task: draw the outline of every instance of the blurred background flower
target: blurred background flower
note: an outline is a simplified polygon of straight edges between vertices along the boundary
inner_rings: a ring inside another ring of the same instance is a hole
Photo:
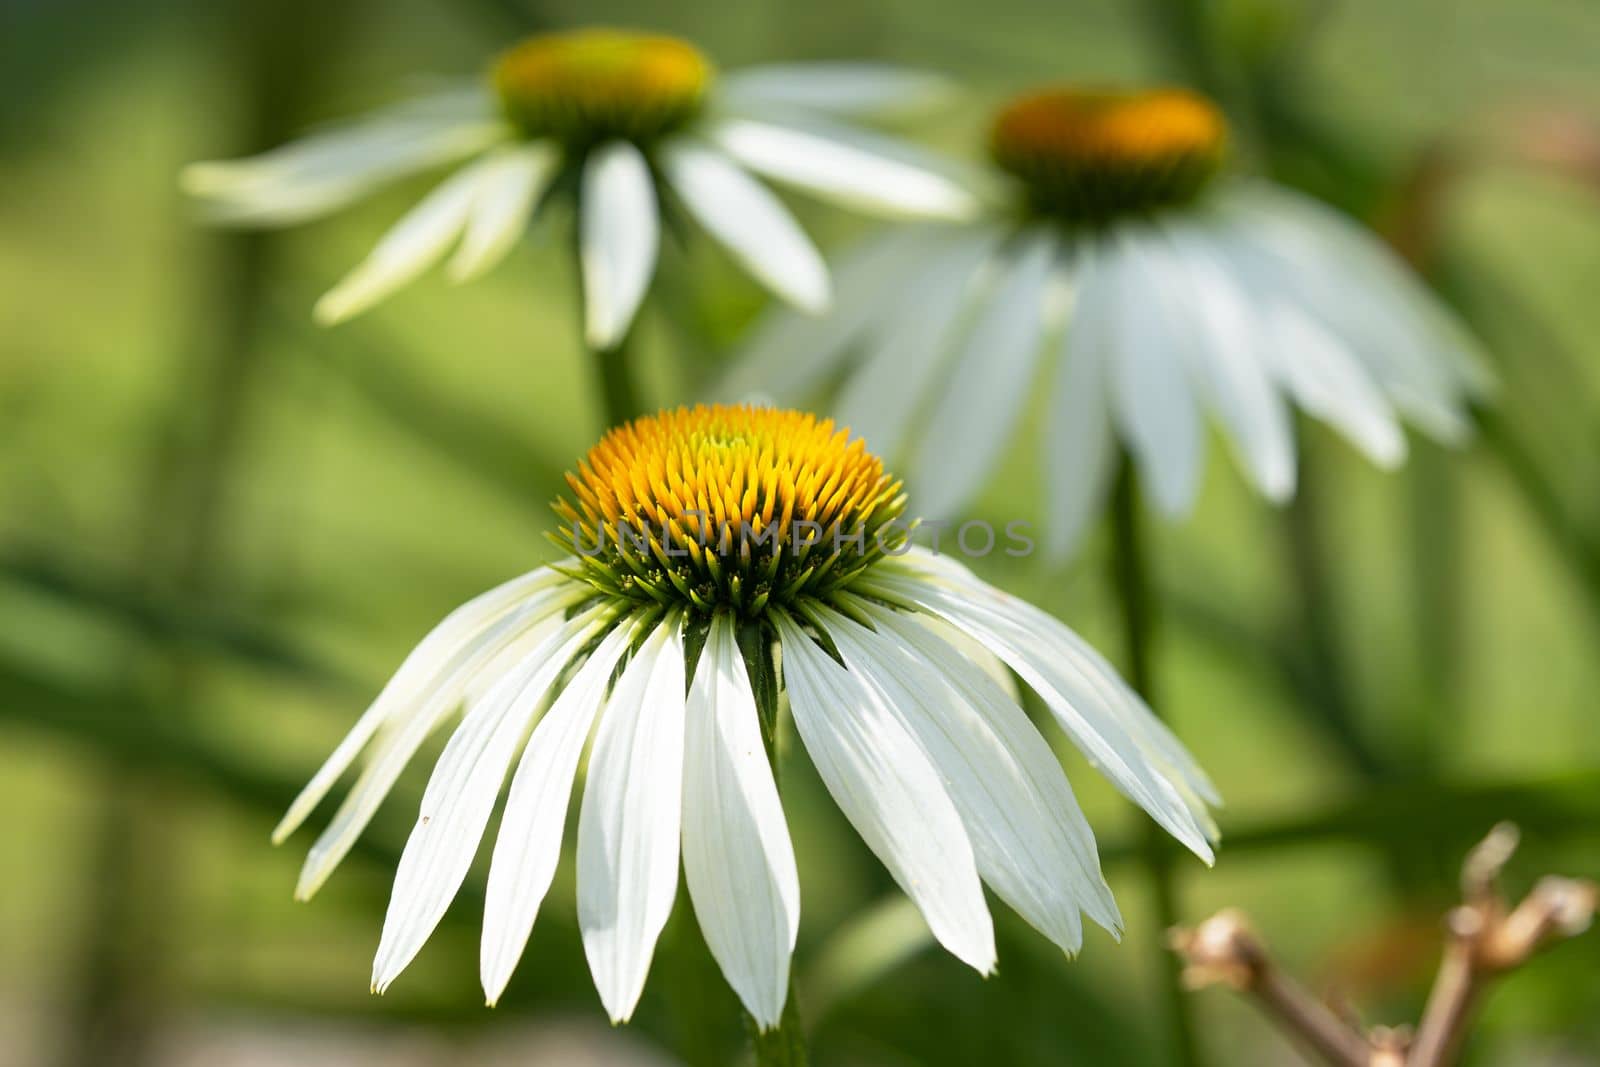
[[[817,250],[780,201],[751,175],[751,170],[823,197],[891,216],[962,218],[976,210],[972,196],[932,158],[905,145],[839,124],[838,119],[919,111],[950,95],[950,86],[932,75],[863,64],[759,66],[721,78],[698,49],[678,38],[605,29],[584,29],[531,36],[500,54],[482,85],[439,91],[244,160],[193,163],[182,171],[183,188],[203,202],[208,221],[235,226],[280,226],[324,215],[395,180],[473,156],[390,229],[362,262],[315,304],[315,319],[328,326],[358,315],[423,273],[455,247],[447,272],[453,282],[471,280],[498,264],[552,199],[568,204],[577,219],[575,243],[583,290],[584,340],[599,353],[623,343],[656,272],[662,218],[686,214],[717,239],[757,280],[808,314],[820,314],[831,302],[827,269]],[[609,412],[613,424],[639,413],[631,399]]]
[[[603,428],[567,245],[534,228],[501,269],[459,290],[430,277],[336,331],[313,330],[305,310],[426,188],[408,178],[312,228],[240,233],[198,228],[172,177],[187,162],[281,145],[314,123],[408,94],[415,71],[464,71],[529,33],[599,22],[683,36],[727,66],[864,59],[947,73],[973,93],[926,130],[932,146],[968,159],[994,106],[1031,83],[1188,84],[1222,101],[1244,167],[1327,202],[1385,236],[1494,354],[1502,387],[1465,450],[1444,452],[1419,436],[1403,471],[1381,474],[1317,424],[1298,425],[1299,487],[1281,522],[1230,462],[1209,460],[1191,519],[1155,533],[1156,585],[1169,606],[1160,635],[1164,714],[1228,795],[1218,867],[1174,866],[1178,906],[1187,922],[1238,904],[1269,930],[1286,966],[1380,1020],[1416,1018],[1462,851],[1502,817],[1527,831],[1508,883],[1550,870],[1592,875],[1600,863],[1600,737],[1593,728],[1600,618],[1600,396],[1596,142],[1600,10],[1586,0],[1231,1],[740,4],[366,3],[25,0],[4,6],[0,152],[0,790],[8,809],[0,906],[0,1061],[12,1064],[483,1062],[726,1063],[745,1045],[732,999],[680,900],[632,1026],[596,1026],[567,856],[523,965],[493,1014],[477,992],[479,867],[406,978],[383,999],[365,993],[380,914],[425,776],[408,776],[312,909],[290,904],[300,857],[265,845],[276,818],[409,647],[450,607],[543,560],[561,471]],[[985,981],[938,950],[801,759],[783,787],[807,908],[795,979],[818,1061],[833,1064],[1169,1064],[1143,843],[1130,808],[1065,745],[1059,755],[1102,842],[1106,875],[1129,925],[1123,948],[1092,931],[1076,963],[1003,911],[995,917],[1001,970]],[[709,383],[769,297],[714,241],[669,242],[635,333],[643,404],[676,403]],[[1494,995],[1471,1054],[1479,1064],[1595,1063],[1599,942],[1590,934],[1539,959]],[[998,553],[972,564],[984,580],[1040,602],[1124,665],[1096,529],[1070,571]],[[1295,1055],[1244,1005],[1206,995],[1189,1002],[1207,1063],[1282,1064]],[[1040,481],[1035,449],[1013,448],[975,501],[974,515],[1008,522]],[[868,231],[866,224],[798,200],[787,205],[826,254]],[[1039,433],[1045,398],[1029,397],[1016,438]]]
[[[985,217],[966,227],[888,233],[865,241],[847,258],[838,304],[819,320],[774,311],[718,389],[730,397],[765,391],[788,403],[817,402],[817,383],[845,379],[830,409],[887,456],[904,457],[909,482],[930,515],[955,516],[968,506],[1011,443],[1030,394],[1046,394],[1041,521],[1053,556],[1064,557],[1080,543],[1106,504],[1121,455],[1132,456],[1151,501],[1168,518],[1185,516],[1199,492],[1210,419],[1220,425],[1251,484],[1274,503],[1292,498],[1297,480],[1291,403],[1335,427],[1373,462],[1390,469],[1405,457],[1402,414],[1447,443],[1460,443],[1470,432],[1469,402],[1488,388],[1489,376],[1466,333],[1373,236],[1310,199],[1262,182],[1221,177],[1228,148],[1227,124],[1211,101],[1182,90],[1116,91],[1050,86],[1009,101],[992,121],[989,144],[998,182],[1010,180]]]

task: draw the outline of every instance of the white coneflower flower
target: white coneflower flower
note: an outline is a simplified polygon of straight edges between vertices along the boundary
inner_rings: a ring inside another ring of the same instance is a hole
[[[1188,848],[1210,861],[1212,787],[1179,743],[1099,655],[1056,619],[983,583],[957,562],[908,546],[901,487],[857,438],[809,415],[767,407],[700,407],[647,416],[608,433],[569,478],[573,501],[557,503],[568,559],[500,586],[454,612],[421,643],[285,816],[276,838],[292,833],[364,749],[368,766],[306,861],[298,893],[309,897],[343,858],[422,741],[465,704],[465,712],[436,765],[398,870],[372,980],[383,991],[424,944],[465,878],[509,769],[516,763],[488,875],[481,981],[492,1004],[506,987],[556,869],[571,790],[587,738],[594,735],[577,827],[577,902],[585,949],[602,1002],[615,1021],[631,1016],[676,894],[680,857],[699,926],[728,981],[761,1027],[776,1026],[783,1009],[800,908],[797,869],[767,750],[782,692],[809,757],[841,809],[951,952],[983,973],[996,962],[984,884],[1068,954],[1080,949],[1083,913],[1115,934],[1121,919],[1101,873],[1092,833],[1048,744],[995,673],[996,657],[1034,689],[1090,761]]]
[[[960,217],[975,208],[970,196],[909,149],[838,122],[909,108],[938,96],[942,82],[928,75],[868,65],[834,64],[756,68],[717,79],[701,52],[676,38],[592,29],[534,36],[503,53],[483,87],[426,97],[249,159],[195,164],[183,173],[184,188],[209,202],[213,220],[240,225],[280,226],[327,214],[396,177],[470,157],[393,228],[362,263],[316,305],[317,319],[330,324],[358,314],[422,273],[456,246],[447,273],[458,282],[477,276],[499,262],[556,189],[576,193],[587,342],[606,349],[625,335],[655,270],[663,198],[672,198],[764,284],[799,308],[817,312],[829,303],[829,279],[822,259],[783,204],[749,172],[852,206],[893,215]]]
[[[1329,423],[1379,465],[1396,466],[1406,451],[1400,416],[1447,442],[1466,432],[1468,398],[1486,382],[1465,333],[1380,244],[1348,220],[1304,197],[1261,181],[1222,177],[1226,123],[1213,104],[1187,91],[1097,92],[1051,89],[1022,97],[1000,111],[989,141],[1000,195],[987,217],[968,226],[895,232],[869,241],[836,272],[840,298],[829,316],[809,323],[781,314],[763,326],[723,390],[733,396],[760,394],[790,401],[843,377],[835,412],[882,455],[905,458],[909,483],[927,515],[946,515],[967,503],[1007,446],[1035,390],[1044,390],[1049,547],[1058,556],[1074,547],[1102,504],[1120,445],[1136,460],[1153,503],[1170,516],[1187,512],[1196,494],[1204,459],[1206,415],[1220,424],[1251,481],[1274,502],[1291,497],[1297,481],[1291,405]]]

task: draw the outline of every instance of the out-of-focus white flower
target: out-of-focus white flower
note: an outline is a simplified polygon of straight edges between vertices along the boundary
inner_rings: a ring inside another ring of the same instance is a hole
[[[870,238],[835,271],[839,300],[827,316],[809,321],[778,312],[763,324],[718,393],[735,398],[759,392],[792,403],[842,378],[833,413],[883,455],[903,461],[910,486],[927,515],[949,515],[968,503],[996,466],[1034,398],[1043,393],[1048,548],[1059,557],[1074,548],[1101,508],[1119,450],[1130,452],[1158,509],[1175,517],[1191,508],[1203,470],[1208,419],[1220,425],[1251,482],[1273,502],[1290,498],[1296,483],[1293,407],[1332,425],[1381,467],[1398,465],[1406,454],[1402,417],[1443,441],[1455,441],[1469,430],[1467,404],[1488,379],[1466,333],[1377,240],[1328,208],[1267,182],[1222,176],[1227,126],[1214,105],[1190,92],[1171,90],[1125,93],[1048,90],[1022,97],[999,113],[990,136],[997,196],[986,216],[966,226],[904,229]]]
[[[785,695],[797,732],[828,791],[949,951],[983,973],[996,963],[985,885],[1069,955],[1082,946],[1082,914],[1116,934],[1122,921],[1102,875],[1093,835],[1055,754],[996,672],[996,658],[1034,690],[1091,763],[1195,854],[1211,860],[1213,788],[1178,741],[1094,650],[1055,618],[978,580],[966,567],[905,542],[901,486],[859,440],[814,416],[772,408],[704,407],[650,416],[610,431],[569,478],[572,498],[557,503],[568,560],[514,579],[459,608],[423,640],[287,813],[275,837],[292,833],[363,751],[367,767],[308,856],[297,894],[308,898],[338,865],[418,748],[464,704],[466,710],[435,767],[397,873],[372,980],[384,990],[424,944],[462,884],[514,763],[488,879],[480,974],[492,1004],[516,967],[557,866],[572,787],[586,742],[594,734],[577,830],[577,910],[593,978],[610,1017],[627,1020],[641,995],[657,939],[675,902],[680,859],[699,926],[728,981],[761,1027],[779,1023],[800,912],[798,872],[767,749]]]
[[[446,271],[455,282],[473,278],[500,262],[553,192],[576,194],[587,342],[607,348],[624,336],[655,271],[663,200],[672,199],[765,285],[798,308],[817,313],[829,304],[830,285],[823,259],[788,211],[753,174],[856,208],[888,215],[960,218],[975,210],[974,199],[931,159],[898,142],[861,131],[846,121],[914,110],[942,97],[946,85],[930,75],[864,63],[757,67],[718,78],[700,51],[678,39],[606,30],[583,30],[534,36],[500,56],[484,86],[427,96],[248,159],[191,164],[181,176],[184,189],[205,201],[212,221],[241,226],[282,226],[324,215],[401,176],[467,159],[382,238],[369,257],[317,303],[316,318],[329,325],[364,311],[454,251]]]

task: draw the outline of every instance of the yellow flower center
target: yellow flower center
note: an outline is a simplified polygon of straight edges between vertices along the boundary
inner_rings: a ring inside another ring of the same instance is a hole
[[[850,431],[803,412],[747,406],[698,406],[646,416],[608,432],[567,479],[575,503],[562,496],[553,506],[563,521],[554,538],[575,557],[572,573],[608,595],[708,611],[727,606],[751,617],[771,603],[789,604],[801,596],[827,597],[888,552],[898,552],[909,530],[897,520],[905,506],[900,484]]]
[[[999,166],[1022,180],[1033,210],[1077,222],[1103,222],[1120,215],[1146,212],[1191,201],[1219,170],[1225,155],[1228,125],[1213,103],[1187,90],[1173,89],[1121,92],[1054,88],[1023,95],[1002,109],[993,123],[990,140],[991,155]]]
[[[711,64],[697,49],[680,39],[612,30],[590,29],[533,36],[508,49],[495,63],[491,78],[507,117],[530,138],[553,138],[579,148],[612,138],[646,142],[682,127],[698,113],[713,75]]]

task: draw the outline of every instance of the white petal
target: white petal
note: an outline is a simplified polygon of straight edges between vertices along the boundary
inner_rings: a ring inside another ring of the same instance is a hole
[[[726,401],[743,402],[755,397],[794,401],[815,387],[839,367],[863,332],[902,282],[906,273],[932,245],[933,235],[919,228],[898,228],[869,237],[844,254],[833,273],[836,299],[828,314],[817,318],[780,308],[764,317],[734,360],[732,370],[711,394]]]
[[[603,609],[591,609],[552,634],[515,669],[507,673],[469,709],[439,758],[422,799],[419,816],[400,859],[373,971],[373,990],[382,994],[414,957],[440,921],[468,872],[511,762],[531,720],[560,673],[607,619]]]
[[[1170,729],[1145,704],[1142,698],[1125,683],[1110,662],[1072,629],[1049,614],[980,580],[967,568],[950,558],[934,556],[924,550],[914,548],[911,553],[895,562],[909,569],[923,568],[941,582],[973,600],[991,605],[1057,645],[1060,658],[1073,662],[1106,693],[1142,745],[1157,756],[1167,772],[1195,796],[1214,806],[1222,804],[1214,785]]]
[[[799,882],[787,825],[764,746],[752,687],[735,639],[732,621],[720,613],[714,620],[691,687],[687,711],[683,805],[683,862],[687,886],[708,948],[745,1007],[762,1028],[778,1025],[787,993],[791,958],[799,923]]]
[[[485,178],[493,175],[493,158],[485,158],[461,169],[437,187],[383,236],[368,257],[317,302],[314,312],[317,321],[327,326],[341,322],[367,309],[411,281],[437,262],[462,232]]]
[[[585,163],[580,200],[580,237],[587,343],[594,348],[607,349],[624,337],[643,299],[655,267],[659,240],[658,209],[649,167],[639,150],[627,142],[615,141],[593,151]]]
[[[1029,604],[984,584],[951,559],[918,552],[879,564],[861,588],[933,612],[989,646],[1041,696],[1078,747],[1103,774],[1183,844],[1209,863],[1214,858],[1205,827],[1197,819],[1185,794],[1214,794],[1208,781],[1178,745],[1174,751],[1168,747],[1169,732],[1151,730],[1152,715],[1101,658],[1065,626]]]
[[[451,281],[462,282],[482,274],[497,264],[514,245],[525,229],[531,213],[559,167],[560,151],[552,144],[534,143],[505,149],[486,160],[486,169],[466,222],[465,234],[447,269]]]
[[[1291,394],[1306,412],[1332,425],[1375,464],[1384,469],[1394,469],[1403,463],[1408,451],[1405,436],[1386,397],[1358,360],[1320,323],[1291,305],[1269,301],[1263,300],[1263,308],[1274,343],[1274,367]]]
[[[1125,441],[1137,460],[1151,498],[1169,517],[1187,513],[1197,492],[1205,448],[1203,427],[1186,369],[1179,355],[1180,338],[1192,325],[1176,320],[1158,297],[1164,286],[1179,284],[1180,280],[1150,269],[1137,252],[1136,245],[1148,236],[1116,235],[1103,260],[1113,308],[1110,362],[1114,413]]]
[[[924,112],[949,100],[954,94],[954,85],[942,75],[881,64],[853,62],[819,62],[799,64],[772,64],[738,70],[723,76],[718,85],[718,104],[738,110],[795,108],[851,117],[890,118]]]
[[[1042,344],[1045,313],[1045,292],[1055,254],[1054,240],[1041,234],[1028,236],[1012,264],[991,293],[961,351],[943,396],[929,417],[928,428],[912,461],[913,495],[926,515],[946,518],[966,505],[987,476],[991,475],[1013,435],[1032,383]]]
[[[1170,307],[1175,305],[1192,328],[1181,336],[1191,373],[1210,409],[1225,427],[1247,473],[1265,496],[1278,503],[1292,496],[1297,475],[1291,415],[1269,372],[1273,356],[1264,350],[1272,341],[1253,309],[1250,295],[1226,269],[1226,264],[1202,227],[1169,223],[1162,228],[1172,247],[1144,243],[1146,254],[1169,261],[1159,270],[1163,276],[1184,282],[1164,291]]]
[[[1391,404],[1362,361],[1315,313],[1300,305],[1300,295],[1284,284],[1281,263],[1244,240],[1236,228],[1218,228],[1214,235],[1242,285],[1250,292],[1269,339],[1264,351],[1274,373],[1295,400],[1307,413],[1330,424],[1379,466],[1390,469],[1403,462],[1408,447]]]
[[[913,736],[884,705],[879,695],[821,651],[793,621],[780,614],[776,619],[782,647],[783,676],[798,731],[830,794],[859,834],[922,913],[936,939],[955,956],[984,974],[994,969],[995,953],[992,922],[985,902],[970,839],[944,784]]]
[[[613,672],[633,635],[633,627],[620,624],[601,642],[536,727],[527,744],[512,781],[493,854],[487,885],[480,962],[481,979],[489,1005],[497,1003],[520,959],[557,867],[574,778],[583,748]]]
[[[300,826],[382,726],[403,713],[418,697],[431,691],[467,657],[467,653],[493,625],[514,608],[565,580],[550,568],[539,568],[487,591],[458,608],[436,625],[406,658],[382,691],[296,798],[272,833],[272,841],[279,844]]]
[[[337,209],[384,182],[476,153],[506,138],[508,130],[490,115],[454,114],[410,107],[392,110],[330,128],[250,158],[195,163],[185,168],[179,181],[186,192],[207,202],[208,220],[235,225],[279,226],[303,221]]]
[[[1102,876],[1092,834],[1047,743],[1021,709],[953,649],[899,613],[855,598],[849,602],[879,629],[876,633],[828,609],[819,609],[820,619],[851,670],[875,685],[904,726],[914,734],[944,780],[970,836],[981,876],[1008,904],[1067,953],[1076,953],[1083,943],[1079,908],[1094,909],[1098,920],[1117,933],[1121,922]]]
[[[663,152],[665,172],[678,194],[698,221],[763,283],[788,302],[814,314],[826,309],[830,297],[828,272],[820,254],[779,199],[721,154],[680,141]]]
[[[835,405],[838,422],[863,438],[874,452],[882,456],[897,454],[914,419],[950,355],[950,340],[970,308],[969,298],[998,242],[1000,234],[986,227],[962,234],[922,256],[922,273],[908,272],[903,283],[904,292],[894,311],[883,318],[883,328],[872,331],[872,340],[859,369],[853,374]]]
[[[738,118],[721,121],[710,128],[710,136],[741,164],[768,177],[860,210],[896,217],[970,218],[977,211],[977,200],[931,158],[885,138],[819,122],[772,122]]]
[[[353,845],[415,752],[444,720],[457,710],[465,690],[480,671],[529,630],[584,596],[583,590],[568,584],[527,599],[454,651],[427,688],[403,694],[407,705],[386,722],[370,761],[329,824],[307,854],[296,889],[296,898],[307,899],[312,896]]]
[[[681,817],[685,707],[684,649],[679,618],[669,617],[647,638],[614,687],[597,731],[580,813],[578,849],[578,909],[585,950],[599,995],[614,1023],[628,1020],[641,994],[657,940],[671,912],[677,884]]]
[[[926,628],[932,631],[940,640],[954,648],[962,658],[977,666],[995,686],[1014,702],[1021,703],[1021,692],[1015,676],[1002,660],[981,643],[975,640],[963,631],[937,617],[925,615],[918,617],[918,621]]]
[[[1048,526],[1045,539],[1052,559],[1064,559],[1080,545],[1103,505],[1118,451],[1108,409],[1110,399],[1105,360],[1112,356],[1108,343],[1115,294],[1105,280],[1094,245],[1086,243],[1079,253],[1069,325],[1062,338],[1062,355],[1055,373],[1053,399],[1048,409],[1044,434]]]
[[[1475,337],[1445,303],[1432,293],[1392,248],[1350,218],[1313,199],[1284,188],[1258,183],[1251,185],[1241,198],[1260,202],[1281,218],[1288,218],[1319,234],[1336,252],[1341,262],[1372,281],[1376,294],[1386,299],[1395,317],[1414,333],[1417,356],[1465,391],[1476,394],[1492,391],[1496,386],[1495,375]]]
[[[1485,373],[1465,332],[1420,286],[1393,254],[1350,222],[1310,200],[1259,184],[1246,184],[1222,199],[1229,222],[1241,238],[1255,243],[1276,259],[1278,291],[1292,294],[1301,306],[1322,319],[1336,336],[1356,352],[1396,406],[1431,433],[1446,441],[1456,441],[1471,431],[1465,405],[1468,394],[1485,385]]]

